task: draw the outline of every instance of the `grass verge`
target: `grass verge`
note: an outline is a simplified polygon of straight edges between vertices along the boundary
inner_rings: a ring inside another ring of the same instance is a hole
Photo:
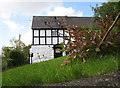
[[[65,60],[66,60],[66,55],[65,57],[61,57],[48,61],[39,63],[31,64],[30,64],[23,66],[11,69],[5,70],[7,71],[2,72],[2,86],[31,86],[39,84],[46,84],[62,82],[70,81],[75,79],[89,77],[93,77],[102,74],[110,72],[115,71],[118,69],[118,55],[111,55],[103,56],[101,55],[97,56],[97,59],[94,55],[86,59],[86,63],[82,63],[80,60],[78,61],[65,66],[61,66],[61,62]]]

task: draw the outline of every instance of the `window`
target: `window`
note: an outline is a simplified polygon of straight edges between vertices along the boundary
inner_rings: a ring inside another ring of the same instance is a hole
[[[66,29],[64,32],[64,36],[69,36],[69,33]],[[67,32],[66,33],[66,31],[67,31]]]
[[[52,36],[57,36],[57,30],[52,30]]]
[[[45,44],[45,38],[40,38],[40,44]]]
[[[56,48],[58,49],[55,49],[56,54],[57,53],[61,53],[61,52],[60,48]]]
[[[73,37],[72,39],[71,37],[71,41],[75,41],[75,37]]]
[[[59,30],[58,33],[59,36],[63,36],[63,30]]]
[[[39,44],[39,38],[34,38],[34,44]]]
[[[46,38],[47,40],[47,44],[51,44],[51,38]]]
[[[59,44],[63,42],[63,38],[61,37],[59,37]]]
[[[46,30],[46,36],[51,36],[51,30]]]
[[[34,36],[39,36],[39,30],[34,30]]]
[[[69,43],[68,42],[68,40],[65,40],[65,44]]]
[[[64,37],[63,35],[64,31],[59,29],[50,29],[52,30],[48,29],[39,29],[41,30],[37,29],[34,29],[33,36],[33,44],[47,45],[48,43],[48,45],[52,44],[56,44],[59,43],[59,44],[64,42],[63,36]]]
[[[40,36],[45,36],[45,30],[40,30]]]
[[[53,44],[57,44],[57,37],[53,37]]]

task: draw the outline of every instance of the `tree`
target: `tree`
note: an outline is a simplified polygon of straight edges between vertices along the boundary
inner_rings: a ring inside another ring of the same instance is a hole
[[[17,66],[16,63],[19,63],[19,62],[25,64],[29,63],[29,50],[31,47],[31,45],[26,46],[21,40],[21,35],[19,35],[19,39],[14,39],[14,38],[11,40],[10,41],[12,45],[11,47],[7,46],[8,47],[4,46],[2,49],[2,54],[3,52],[4,57],[6,57],[8,61],[8,65],[11,66]],[[15,56],[14,54],[18,55],[20,57]],[[17,64],[19,65],[21,64]]]
[[[29,63],[29,50],[31,47],[31,45],[26,46],[24,47],[22,52],[23,52],[25,59],[25,63]]]
[[[96,5],[95,9],[93,6],[92,8],[94,12],[94,18],[96,23],[96,19],[97,20],[101,21],[104,25],[102,29],[105,29],[106,27],[105,28],[106,24],[106,23],[110,23],[110,21],[103,20],[105,19],[109,19],[107,18],[112,17],[112,20],[116,20],[115,19],[120,11],[120,1],[118,2],[111,2],[103,3],[102,6],[98,7],[98,5]],[[117,38],[111,39],[115,41],[113,42],[114,46],[118,49],[120,48],[120,38],[119,40],[120,36],[119,38],[120,34],[120,18],[119,20],[120,17],[119,17],[117,22],[114,27],[111,31],[112,32],[116,33],[114,32],[118,33],[115,35],[119,37]],[[102,40],[101,42],[103,42]],[[113,34],[112,35],[113,37]]]
[[[3,53],[4,57],[9,58],[10,54],[10,50],[11,51],[13,47],[5,46],[3,46],[2,49],[2,55]]]
[[[20,66],[24,64],[25,64],[25,58],[23,52],[19,50],[11,50],[10,53],[10,58],[13,59],[9,61],[8,64],[8,65],[13,66]]]
[[[106,18],[106,16],[110,17],[112,15],[113,20],[115,20],[115,19],[117,15],[120,11],[120,1],[118,2],[113,2],[103,3],[102,6],[98,7],[98,5],[96,5],[95,9],[93,6],[92,8],[94,12],[94,16],[95,20],[99,18],[99,19],[104,20],[102,19]],[[115,29],[120,29],[120,18],[115,26]]]
[[[95,51],[99,52],[98,51],[103,53],[103,55],[108,54],[113,52],[115,50],[110,48],[115,45],[119,45],[114,43],[119,41],[120,41],[120,37],[117,35],[119,34],[118,30],[119,26],[119,22],[117,20],[115,21],[114,21],[117,15],[118,18],[117,19],[119,18],[118,11],[119,13],[120,8],[118,8],[120,3],[103,3],[103,6],[99,7],[93,8],[95,12],[95,20],[97,21],[96,30],[95,29],[93,30],[76,26],[70,27],[68,24],[67,29],[69,31],[69,35],[67,39],[68,41],[68,42],[65,48],[64,49],[65,52],[69,52],[69,54],[67,56],[67,61],[63,61],[64,65],[68,64],[70,61],[77,60],[79,58],[83,60],[83,62],[85,62],[85,58],[89,57],[89,56],[91,52],[95,53],[97,53],[93,51]],[[112,27],[113,29],[113,25],[111,26],[112,23],[116,24],[115,23],[117,22],[117,25],[114,25],[117,27],[114,27],[115,30],[114,30],[110,32],[110,31]],[[112,9],[113,11],[115,10],[114,14],[108,11],[111,9],[111,5],[113,5],[113,9]],[[99,49],[99,43],[101,46],[101,40],[103,45],[101,49]],[[74,38],[74,41],[71,41],[72,38]],[[104,34],[105,35],[106,35],[104,39],[103,41]],[[107,35],[106,34],[106,33],[110,35],[109,36]],[[68,33],[67,30],[66,32]],[[103,51],[106,50],[105,52]],[[116,49],[118,49],[117,47]],[[115,9],[116,8],[118,9]],[[108,33],[109,32],[111,33]],[[107,53],[106,52],[107,50]]]
[[[14,49],[23,50],[24,46],[25,48],[26,46],[21,40],[21,35],[19,33],[19,39],[14,39],[14,38],[11,40],[10,41],[12,45],[12,46]]]
[[[114,2],[102,3],[102,7],[101,5],[99,8],[97,4],[95,8],[93,6],[92,8],[94,11],[94,16],[102,18],[105,18],[107,14],[109,17],[112,13],[114,19],[112,20],[114,20],[118,13],[119,11],[120,13],[120,1],[118,2]]]

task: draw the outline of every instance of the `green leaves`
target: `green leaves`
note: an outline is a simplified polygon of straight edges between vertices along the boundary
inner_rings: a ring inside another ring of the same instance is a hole
[[[100,50],[98,46],[95,50],[96,52],[100,52]]]
[[[10,60],[14,60],[15,59],[8,58],[7,60],[12,61]]]

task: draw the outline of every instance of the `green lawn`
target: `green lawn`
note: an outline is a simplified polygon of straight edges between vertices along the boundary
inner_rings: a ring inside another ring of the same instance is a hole
[[[69,81],[80,78],[91,77],[106,73],[113,71],[116,71],[118,68],[118,55],[109,55],[105,56],[99,55],[96,59],[96,55],[95,57],[94,55],[89,58],[86,59],[86,63],[82,63],[81,61],[77,61],[75,64],[75,62],[65,66],[61,66],[61,62],[67,59],[65,58],[67,57],[62,57],[58,58],[48,61],[39,63],[31,64],[30,64],[23,66],[11,69],[5,70],[7,71],[2,72],[2,85],[5,86],[30,86],[40,84],[46,84],[62,82]]]

